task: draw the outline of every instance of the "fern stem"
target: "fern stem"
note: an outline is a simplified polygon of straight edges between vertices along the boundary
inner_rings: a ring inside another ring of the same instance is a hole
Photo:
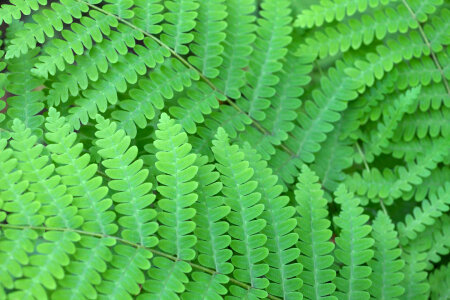
[[[63,228],[39,226],[16,225],[6,224],[0,224],[0,227],[4,228],[17,229],[28,229],[37,230],[52,231],[73,232],[77,233],[81,235],[90,236],[98,238],[110,238],[115,240],[118,242],[129,245],[135,248],[141,248],[149,251],[156,255],[164,257],[173,261],[180,261],[177,257],[173,256],[158,250],[146,247],[140,244],[134,243],[122,238],[114,236],[92,232],[69,228]],[[207,268],[195,263],[188,261],[184,261],[192,267],[199,270],[212,275],[221,274],[214,270]],[[227,275],[224,275],[229,278],[230,282],[240,286],[245,289],[250,290],[252,287]],[[275,296],[268,294],[267,298],[274,300],[282,300]]]
[[[205,76],[195,67],[191,64],[185,59],[157,37],[151,34],[118,16],[106,11],[99,7],[93,4],[87,2],[83,0],[77,0],[78,2],[83,3],[96,10],[102,13],[112,17],[116,19],[120,22],[140,32],[146,36],[152,39],[167,50],[182,63],[187,67],[192,70],[196,72],[203,81],[214,90],[225,96],[226,102],[240,113],[244,114],[252,120],[252,124],[261,132],[266,135],[270,135],[270,132],[262,126],[259,122],[252,118],[249,114],[244,111],[235,103],[220,90]],[[283,144],[278,145],[292,157],[295,153]]]
[[[409,5],[407,1],[408,0],[402,0],[402,2],[409,12],[414,21],[417,22],[419,32],[427,47],[429,48],[432,59],[441,76],[448,95],[449,94],[450,96],[450,88],[443,70],[440,64],[438,59],[433,51],[430,43],[419,21],[418,21],[415,13]]]
[[[363,152],[362,151],[361,147],[360,147],[358,142],[355,143],[355,144],[359,154],[360,154],[362,160],[365,167],[368,172],[370,172],[370,169],[368,165],[367,161]]]

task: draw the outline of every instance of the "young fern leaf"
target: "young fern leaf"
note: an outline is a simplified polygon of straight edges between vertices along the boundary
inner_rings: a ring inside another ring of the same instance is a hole
[[[252,180],[254,171],[246,160],[244,154],[237,145],[230,145],[228,137],[223,128],[219,128],[213,143],[212,151],[217,162],[216,167],[221,175],[220,179],[224,186],[222,191],[225,197],[225,204],[231,208],[231,212],[228,214],[227,219],[230,224],[229,233],[232,239],[230,247],[235,253],[230,262],[236,267],[233,273],[233,277],[242,282],[250,284],[250,289],[246,291],[241,287],[234,285],[230,286],[230,292],[235,297],[229,299],[241,299],[246,297],[255,298],[264,298],[268,295],[265,290],[269,284],[269,281],[263,277],[269,271],[269,267],[264,261],[269,252],[265,245],[268,238],[262,233],[266,225],[265,219],[256,219],[264,211],[264,205],[260,203],[261,198],[261,194],[256,191],[258,183]]]
[[[399,247],[399,241],[393,224],[388,215],[383,212],[379,211],[372,225],[373,229],[372,236],[375,242],[374,253],[374,257],[368,264],[372,271],[370,278],[372,284],[369,290],[370,294],[376,299],[396,299],[403,294],[404,288],[399,284],[403,279],[404,275],[401,271],[405,264],[401,257],[402,250]]]
[[[153,260],[154,267],[150,269],[149,275],[152,279],[146,281],[143,287],[148,293],[142,294],[139,298],[146,299],[150,297],[165,298],[177,298],[176,293],[184,292],[185,288],[184,284],[189,281],[185,273],[191,272],[191,267],[186,261],[192,260],[195,255],[194,247],[197,241],[193,233],[196,224],[192,221],[196,213],[195,209],[191,207],[197,200],[198,196],[194,191],[198,188],[198,183],[192,180],[196,176],[198,169],[194,164],[196,157],[194,153],[189,153],[192,147],[187,141],[187,135],[178,124],[166,114],[162,113],[158,125],[158,129],[155,133],[157,139],[153,143],[158,152],[156,154],[157,161],[155,165],[160,174],[156,177],[159,183],[157,190],[164,198],[158,199],[157,203],[159,208],[158,219],[160,225],[158,232],[160,239],[158,247],[166,253],[173,255],[180,260],[172,261],[165,257],[158,257]]]
[[[228,292],[224,285],[228,282],[228,278],[224,275],[232,272],[233,266],[229,261],[232,255],[232,251],[226,248],[230,245],[231,239],[227,233],[229,229],[229,225],[225,220],[230,211],[230,207],[225,205],[224,199],[220,194],[223,185],[219,180],[219,173],[214,171],[215,166],[207,163],[208,160],[206,156],[198,156],[195,163],[198,168],[198,172],[195,178],[199,185],[197,190],[198,196],[198,200],[193,206],[196,211],[196,215],[193,219],[196,225],[194,233],[198,239],[195,248],[199,254],[197,259],[202,266],[216,271],[217,273],[213,275],[197,272],[191,274],[194,281],[189,282],[186,286],[187,292],[182,295],[182,299],[199,299],[197,298],[218,299]]]
[[[299,291],[302,285],[302,282],[298,275],[302,272],[302,265],[297,260],[301,250],[294,247],[298,240],[298,234],[294,232],[297,223],[294,217],[295,212],[295,208],[289,205],[289,197],[281,195],[282,189],[282,185],[277,185],[278,179],[267,166],[267,162],[261,159],[260,155],[246,143],[242,150],[245,154],[245,158],[249,163],[249,167],[254,170],[253,178],[258,184],[255,191],[261,194],[261,202],[264,206],[264,210],[261,215],[267,224],[261,232],[267,236],[266,248],[270,251],[265,261],[269,266],[269,270],[266,276],[270,282],[267,290],[269,294],[280,297],[284,299],[298,299],[303,296]]]
[[[340,236],[335,238],[337,247],[334,253],[338,262],[344,264],[339,270],[338,275],[335,280],[337,291],[333,294],[339,299],[369,299],[370,295],[368,291],[372,284],[369,278],[372,271],[371,267],[364,265],[371,260],[375,253],[371,249],[375,241],[368,236],[372,230],[371,226],[366,224],[369,218],[366,214],[362,214],[363,208],[359,206],[360,200],[354,197],[352,193],[348,192],[344,185],[340,185],[335,194],[335,202],[341,205],[341,211],[338,217],[333,218],[335,223],[341,230]]]
[[[102,186],[102,177],[98,176],[94,176],[98,168],[97,164],[89,164],[91,156],[87,153],[80,155],[84,145],[80,143],[75,143],[77,135],[71,131],[70,126],[62,116],[53,108],[51,108],[47,117],[45,126],[47,130],[45,137],[48,142],[47,148],[51,154],[51,159],[57,166],[55,170],[62,178],[62,183],[68,187],[67,192],[73,196],[73,205],[77,207],[79,215],[83,217],[84,221],[82,228],[85,231],[101,233],[107,235],[111,235],[117,232],[118,226],[114,223],[116,216],[115,212],[108,210],[112,207],[112,202],[110,198],[105,198],[108,194],[109,190],[106,186]]]
[[[295,199],[297,203],[298,223],[298,228],[296,231],[300,238],[298,246],[301,252],[299,259],[304,268],[303,272],[299,276],[303,281],[303,285],[300,290],[305,299],[337,299],[333,294],[336,288],[334,282],[337,273],[332,268],[334,259],[331,253],[334,249],[334,245],[330,240],[332,236],[332,232],[330,229],[330,222],[327,218],[328,213],[327,208],[327,201],[323,196],[323,192],[316,176],[305,164],[301,169],[295,192]]]

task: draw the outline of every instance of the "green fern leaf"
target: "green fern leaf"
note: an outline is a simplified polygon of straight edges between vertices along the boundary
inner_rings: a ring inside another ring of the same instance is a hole
[[[402,250],[398,248],[399,242],[394,226],[388,215],[379,211],[372,225],[373,229],[372,236],[375,242],[374,258],[368,263],[372,270],[370,277],[372,284],[369,290],[370,294],[376,299],[396,299],[403,294],[404,290],[399,284],[403,279],[404,275],[401,271],[404,266],[404,261],[400,258]]]
[[[330,240],[332,233],[330,229],[330,222],[326,218],[328,214],[326,209],[327,205],[327,201],[323,197],[323,192],[318,182],[318,178],[307,166],[303,166],[296,186],[295,195],[295,199],[297,203],[297,211],[299,215],[298,221],[299,227],[297,230],[300,240],[298,246],[301,252],[299,260],[303,265],[305,270],[299,275],[303,281],[303,285],[300,289],[306,299],[336,299],[336,296],[331,296],[335,291],[336,287],[333,282],[336,276],[336,272],[331,268],[335,259],[330,255],[334,248],[334,244]]]
[[[155,196],[149,193],[152,189],[152,184],[145,182],[148,176],[148,170],[142,169],[143,163],[142,159],[136,159],[137,153],[137,147],[133,146],[130,147],[130,139],[123,130],[117,130],[117,124],[97,116],[96,135],[97,139],[96,144],[99,148],[98,154],[103,158],[102,164],[106,168],[105,172],[112,180],[108,182],[109,187],[116,192],[111,197],[116,204],[114,208],[119,215],[118,222],[122,229],[121,234],[124,239],[147,247],[151,247],[157,245],[157,240],[153,235],[158,228],[157,224],[153,221],[156,217],[156,213],[154,209],[148,207],[153,203]]]
[[[269,271],[268,265],[263,262],[268,255],[268,249],[264,246],[268,237],[262,233],[266,224],[265,219],[256,219],[264,211],[264,205],[260,202],[261,194],[256,191],[258,183],[250,179],[253,177],[254,171],[244,159],[244,154],[237,145],[230,145],[228,137],[223,128],[219,128],[216,137],[213,143],[212,151],[217,162],[216,167],[221,175],[221,180],[224,184],[223,193],[226,198],[225,203],[232,209],[227,218],[230,224],[229,233],[232,239],[230,247],[235,253],[231,261],[235,267],[233,274],[235,278],[243,282],[250,284],[251,288],[250,292],[254,297],[263,298],[268,295],[264,290],[269,284],[268,280],[262,277]],[[230,292],[236,297],[244,297],[245,291],[240,287],[233,285]]]
[[[374,245],[374,240],[368,236],[372,229],[371,226],[366,224],[369,218],[367,215],[362,214],[363,210],[359,205],[360,201],[347,191],[345,186],[341,185],[335,193],[335,202],[341,204],[341,211],[338,217],[333,221],[341,228],[341,232],[340,236],[336,238],[336,247],[335,254],[337,261],[343,264],[335,280],[337,290],[335,294],[338,299],[369,299],[370,297],[368,290],[371,287],[372,283],[369,277],[373,270],[369,266],[363,265],[370,261],[374,255],[374,251],[370,249]]]
[[[296,262],[301,250],[294,248],[298,240],[298,234],[293,232],[298,222],[293,218],[295,211],[294,207],[288,205],[290,198],[281,195],[282,189],[282,185],[277,185],[278,179],[267,166],[267,162],[262,159],[247,143],[242,150],[249,165],[254,171],[253,179],[258,183],[257,187],[255,191],[261,194],[261,201],[264,207],[261,217],[266,221],[266,225],[262,232],[267,236],[266,248],[270,251],[265,261],[269,266],[269,270],[266,276],[270,282],[267,290],[269,294],[288,299],[297,299],[303,296],[299,292],[302,283],[298,276],[302,270],[302,265]]]

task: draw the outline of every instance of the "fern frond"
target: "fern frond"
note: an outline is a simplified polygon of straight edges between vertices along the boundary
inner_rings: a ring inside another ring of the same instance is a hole
[[[163,20],[163,16],[160,13],[164,8],[162,4],[160,4],[160,0],[133,0],[134,7],[132,9],[135,18],[132,19],[133,24],[139,28],[149,33],[153,34],[157,34],[162,31],[162,27],[159,23]]]
[[[51,107],[45,125],[48,132],[45,134],[46,140],[50,142],[47,146],[47,148],[51,154],[52,161],[58,165],[55,170],[61,177],[63,182],[68,188],[67,192],[73,196],[73,204],[79,209],[78,213],[84,218],[82,229],[91,232],[99,232],[103,234],[114,234],[119,227],[114,223],[116,216],[115,212],[109,210],[113,204],[110,198],[104,198],[108,195],[109,189],[102,185],[102,178],[98,176],[94,176],[98,167],[96,164],[90,164],[90,155],[86,153],[81,155],[83,147],[82,143],[76,143],[76,134],[72,132],[69,125],[63,117]]]
[[[294,25],[305,28],[319,27],[325,23],[330,23],[334,21],[341,21],[347,16],[351,16],[358,12],[361,13],[365,11],[369,8],[374,8],[380,5],[388,5],[393,0],[376,0],[372,1],[364,0],[341,0],[337,1],[325,0],[321,0],[319,4],[315,4],[301,12],[297,17]]]
[[[288,133],[292,131],[296,125],[294,122],[297,116],[296,110],[300,107],[302,102],[299,98],[304,92],[303,87],[309,83],[311,79],[307,74],[311,71],[312,67],[311,62],[311,56],[306,55],[298,57],[294,56],[292,53],[288,53],[284,60],[283,69],[278,74],[280,81],[275,87],[275,95],[269,99],[272,106],[263,111],[266,113],[266,119],[261,122],[262,126],[269,131],[266,133],[262,133],[255,128],[251,127],[246,130],[240,135],[242,139],[246,141],[261,154],[264,159],[269,159],[271,155],[275,154],[275,145],[279,145],[288,138]]]
[[[303,281],[303,285],[300,290],[306,299],[337,299],[332,295],[335,291],[336,287],[333,282],[336,276],[336,272],[332,268],[334,259],[331,253],[334,249],[334,245],[330,240],[332,233],[330,229],[330,222],[327,218],[328,213],[327,209],[327,201],[323,197],[323,192],[318,181],[318,177],[306,165],[301,168],[301,173],[298,178],[295,193],[295,199],[297,203],[297,211],[299,215],[298,222],[299,226],[297,232],[300,238],[298,245],[301,252],[299,260],[304,267],[304,271],[299,276]]]
[[[230,207],[224,204],[224,199],[220,194],[223,184],[219,181],[219,173],[214,171],[215,166],[207,163],[207,156],[198,156],[195,163],[198,168],[198,172],[196,178],[199,183],[197,191],[198,195],[198,200],[193,206],[196,211],[196,215],[193,219],[196,225],[194,232],[198,239],[195,248],[199,254],[197,259],[202,266],[215,270],[218,273],[212,275],[199,272],[195,272],[191,275],[194,281],[189,282],[186,286],[187,292],[183,294],[182,299],[198,299],[199,297],[210,298],[218,298],[227,293],[227,289],[223,286],[230,280],[223,274],[228,274],[232,272],[233,266],[229,261],[232,255],[232,251],[226,248],[230,245],[231,239],[227,233],[229,229],[229,225],[226,221],[226,217],[230,211]]]
[[[204,123],[204,115],[207,115],[211,113],[213,109],[219,109],[219,103],[218,99],[224,100],[223,95],[213,89],[205,83],[200,81],[195,81],[186,93],[186,98],[181,96],[178,100],[179,106],[173,106],[169,107],[169,113],[176,118],[186,131],[188,133],[192,134],[196,133],[197,129],[196,123]]]
[[[40,202],[36,201],[34,192],[26,191],[29,185],[28,181],[22,180],[22,171],[17,170],[17,159],[13,158],[13,153],[12,149],[5,149],[7,144],[6,139],[0,139],[0,178],[2,183],[0,186],[0,195],[1,203],[0,220],[9,224],[16,225],[22,225],[39,226],[43,224],[45,217],[38,213],[41,206]],[[12,229],[6,229],[2,228],[0,239],[0,296],[4,298],[6,297],[5,289],[12,290],[15,288],[16,280],[24,275],[24,267],[30,263],[29,257],[34,251],[34,242],[38,237],[37,231],[29,229],[22,230]]]
[[[338,262],[343,264],[335,280],[337,290],[335,294],[338,299],[369,299],[368,289],[371,287],[372,283],[369,277],[372,272],[371,267],[364,265],[369,262],[375,254],[371,249],[375,241],[368,236],[372,230],[371,226],[366,224],[369,218],[366,214],[362,214],[363,208],[359,206],[360,202],[358,198],[354,198],[353,194],[348,192],[344,185],[340,185],[335,194],[335,202],[341,204],[341,211],[338,217],[334,219],[335,224],[341,228],[340,236],[335,238],[337,247],[334,253]]]
[[[292,183],[297,170],[304,163],[309,163],[314,161],[314,153],[320,150],[320,143],[325,141],[329,132],[333,130],[333,124],[341,118],[341,113],[347,106],[347,102],[357,97],[356,89],[359,85],[355,81],[344,74],[345,65],[342,61],[338,61],[336,67],[328,69],[328,76],[321,79],[320,84],[322,89],[315,89],[312,93],[313,101],[310,100],[304,103],[304,108],[297,119],[300,126],[295,127],[291,133],[291,137],[287,139],[285,144],[293,151],[293,155],[289,155],[279,148],[271,161],[276,171],[283,180],[288,183]]]
[[[253,23],[255,19],[254,12],[256,8],[254,0],[226,0],[227,8],[227,16],[225,20],[227,27],[225,30],[226,37],[223,44],[225,49],[222,54],[223,62],[218,77],[212,81],[226,95],[235,99],[239,98],[241,94],[240,89],[245,83],[245,71],[242,69],[247,67],[249,62],[249,56],[253,50],[250,44],[254,41],[255,37],[254,32],[256,27]]]
[[[138,75],[142,75],[146,73],[148,68],[152,69],[164,62],[164,58],[169,56],[168,50],[159,46],[157,43],[149,38],[144,38],[143,45],[136,45],[133,38],[126,44],[122,42],[118,43],[120,35],[112,32],[111,37],[113,41],[105,39],[104,40],[82,56],[76,56],[75,61],[76,65],[69,65],[64,73],[58,73],[56,82],[53,83],[47,100],[50,105],[57,105],[61,102],[65,103],[70,96],[78,96],[81,91],[85,90],[91,85],[97,85],[89,82],[97,82],[99,78],[112,77],[111,73],[122,72],[127,74],[126,78],[129,82]],[[136,55],[129,52],[127,46],[132,46]],[[125,63],[126,67],[120,65]],[[102,77],[99,72],[104,74]],[[111,67],[109,63],[113,64]]]
[[[403,279],[404,275],[401,271],[405,264],[403,260],[400,258],[402,251],[399,247],[399,241],[393,224],[389,216],[384,213],[379,211],[372,225],[373,229],[372,236],[375,242],[374,253],[374,257],[368,264],[372,271],[370,278],[372,284],[369,290],[370,294],[376,299],[396,299],[403,294],[404,290],[399,284]]]
[[[430,55],[430,48],[423,42],[421,37],[416,31],[412,31],[407,36],[403,35],[396,40],[390,39],[383,45],[377,46],[375,52],[368,53],[365,60],[358,60],[355,64],[355,66],[346,70],[346,74],[350,76],[361,84],[360,90],[363,91],[367,85],[368,88],[373,85],[375,81],[380,79],[397,64],[404,60],[409,60],[415,57],[419,57],[423,55]],[[439,28],[439,31],[435,31],[431,29],[428,37],[431,43],[435,41],[441,41],[442,36],[445,36],[441,30],[447,30],[448,21],[443,28]]]
[[[441,137],[448,138],[450,135],[450,125],[448,121],[450,118],[450,108],[443,107],[438,110],[431,110],[424,112],[416,112],[412,114],[407,114],[400,123],[395,131],[393,139],[398,140],[410,141],[414,138],[423,139],[428,136],[432,138],[437,138]]]
[[[30,49],[34,49],[38,43],[44,44],[46,37],[54,37],[55,33],[63,30],[65,24],[71,24],[75,19],[79,19],[82,17],[82,13],[86,13],[88,10],[88,6],[82,2],[74,0],[60,0],[61,3],[52,2],[50,6],[51,9],[43,9],[32,15],[33,23],[25,23],[24,28],[15,34],[15,36],[11,41],[7,48],[6,57],[9,58],[18,57],[27,53]]]
[[[442,300],[450,298],[450,276],[447,274],[450,274],[450,264],[442,266],[431,274],[429,278],[429,282],[431,287],[431,300]]]
[[[7,99],[8,107],[7,115],[10,120],[18,119],[24,123],[26,127],[31,129],[33,134],[40,138],[42,135],[42,131],[41,127],[44,121],[44,117],[40,114],[44,108],[44,93],[40,90],[44,82],[43,80],[31,76],[30,71],[33,65],[37,60],[37,56],[40,50],[39,48],[19,58],[12,59],[8,61],[8,69],[9,73],[7,78],[8,82],[5,90],[15,95]]]
[[[152,189],[152,184],[145,182],[148,176],[148,170],[142,169],[143,163],[142,159],[136,159],[137,153],[137,146],[130,146],[131,139],[127,136],[123,130],[117,130],[117,124],[98,116],[96,125],[97,131],[95,134],[98,139],[95,143],[99,148],[98,153],[103,159],[102,163],[105,168],[105,172],[112,180],[107,183],[114,192],[111,197],[116,204],[114,208],[119,215],[118,222],[122,229],[121,236],[127,240],[147,247],[151,247],[157,245],[157,239],[153,235],[156,231],[158,227],[154,220],[156,216],[155,210],[148,207],[153,203],[155,196],[149,193]]]
[[[393,200],[412,190],[413,186],[421,184],[423,179],[431,175],[430,170],[436,168],[437,164],[442,161],[448,153],[448,142],[444,140],[436,140],[428,150],[421,153],[414,159],[408,162],[406,167],[402,166],[396,167],[393,171],[387,168],[381,171],[375,168],[369,170],[365,170],[360,174],[355,172],[352,177],[347,177],[346,183],[351,191],[355,191],[359,196],[367,195],[373,201],[378,202],[377,197],[383,198],[386,205],[392,204]]]
[[[412,213],[407,215],[404,222],[400,222],[397,226],[402,244],[407,244],[409,239],[415,239],[418,232],[422,232],[425,228],[425,224],[429,226],[434,224],[436,218],[440,217],[445,212],[449,211],[450,201],[450,183],[447,182],[444,187],[442,187],[434,194],[430,195],[429,200],[423,200],[420,207],[415,207]]]
[[[30,15],[34,9],[34,11],[39,10],[39,5],[45,6],[47,4],[47,0],[10,0],[10,4],[3,4],[0,9],[0,24],[4,23],[9,24],[14,20],[20,19],[24,15]]]
[[[425,199],[430,195],[436,193],[439,188],[445,184],[445,182],[450,182],[450,167],[443,167],[441,168],[437,168],[432,171],[429,177],[425,178],[422,184],[414,187],[411,191],[404,194],[403,197],[404,199],[408,200],[412,198],[416,201],[419,202]]]
[[[97,286],[101,284],[103,277],[99,274],[104,274],[108,267],[107,263],[111,262],[112,254],[109,248],[114,245],[115,240],[110,238],[97,238],[82,236],[80,240],[69,264],[65,269],[65,277],[58,281],[59,286],[52,294],[52,298],[73,300],[83,298],[94,299],[98,297]]]
[[[107,36],[111,33],[111,28],[117,27],[118,23],[116,19],[104,14],[91,10],[89,13],[89,17],[83,17],[80,19],[80,23],[71,23],[71,30],[64,30],[60,33],[64,39],[52,39],[51,44],[44,48],[46,55],[42,55],[38,58],[41,62],[36,64],[33,73],[41,77],[47,78],[49,74],[54,75],[57,69],[63,71],[65,68],[66,63],[70,64],[74,63],[74,54],[79,55],[84,54],[85,48],[89,50],[93,47],[93,42],[100,43],[103,39],[103,35]]]
[[[159,247],[167,252],[175,255],[179,258],[189,260],[193,258],[195,253],[191,248],[196,242],[195,236],[189,234],[194,230],[194,224],[191,220],[195,215],[195,209],[189,207],[197,201],[198,195],[193,192],[197,189],[198,183],[191,181],[197,173],[198,167],[194,165],[195,155],[189,153],[191,149],[191,145],[187,142],[187,136],[182,130],[181,126],[177,124],[165,114],[162,114],[158,126],[159,130],[156,133],[157,140],[153,144],[159,150],[156,154],[157,161],[155,165],[162,174],[157,176],[157,180],[161,185],[156,188],[165,198],[158,200],[158,205],[163,212],[158,214],[158,221],[163,224],[160,228],[158,232],[164,240],[160,241]]]
[[[39,211],[41,215],[46,217],[45,225],[49,227],[71,228],[76,229],[83,223],[83,218],[77,215],[77,208],[72,205],[72,196],[66,193],[66,186],[61,183],[61,178],[57,175],[51,176],[55,168],[53,164],[48,164],[48,156],[42,155],[43,147],[40,143],[36,145],[37,137],[31,135],[31,130],[18,120],[14,119],[11,147],[15,150],[13,154],[18,159],[18,168],[23,171],[23,178],[31,183],[28,189],[36,194],[36,200],[42,205]],[[55,279],[60,279],[64,277],[64,271],[62,267],[68,264],[70,260],[69,255],[74,253],[75,249],[74,243],[81,238],[78,233],[67,231],[47,232],[43,234],[44,242],[36,247],[37,253],[30,257],[32,264],[24,268],[24,277],[15,281],[16,292],[14,297],[27,298],[32,296],[43,299],[47,298],[45,289],[56,289]]]
[[[204,1],[199,3],[199,6],[193,41],[190,45],[190,49],[194,55],[188,56],[188,61],[200,71],[204,75],[209,78],[214,78],[218,76],[219,72],[219,68],[223,61],[221,55],[224,49],[222,45],[221,45],[226,36],[224,32],[223,32],[227,26],[226,22],[224,20],[227,15],[225,5],[223,4],[224,0],[213,0],[209,1]]]
[[[277,185],[278,179],[267,166],[267,162],[261,159],[261,156],[246,143],[242,150],[249,165],[254,171],[253,179],[258,183],[257,187],[255,191],[261,194],[261,201],[264,207],[261,217],[267,222],[262,232],[267,236],[266,248],[270,251],[265,261],[269,266],[269,270],[266,276],[270,282],[267,290],[269,294],[287,299],[296,299],[301,298],[300,290],[302,283],[298,276],[302,271],[302,265],[297,260],[301,250],[294,247],[297,243],[298,239],[298,234],[293,231],[297,224],[294,217],[295,212],[295,208],[289,205],[289,197],[281,195],[282,189],[282,185]]]
[[[404,33],[410,29],[414,29],[418,27],[418,22],[411,18],[410,13],[404,5],[401,4],[394,8],[388,6],[383,9],[376,10],[372,13],[368,13],[356,18],[347,19],[343,22],[326,26],[314,31],[312,31],[305,36],[305,42],[298,51],[314,54],[322,58],[329,56],[333,56],[340,52],[343,53],[351,49],[358,50],[361,46],[371,44],[375,39],[382,40],[388,34],[392,34],[397,32]]]
[[[429,270],[434,268],[434,264],[438,264],[441,260],[446,255],[450,252],[450,217],[444,214],[435,220],[434,224],[426,227],[426,229],[418,234],[415,240],[429,240],[429,247],[426,251],[427,255],[426,260],[427,265],[426,269]],[[413,244],[416,241],[412,241]]]
[[[265,219],[256,219],[264,211],[264,205],[260,203],[261,198],[261,194],[256,191],[258,183],[252,180],[254,173],[254,169],[250,168],[244,154],[237,145],[230,145],[227,134],[223,128],[219,128],[213,143],[212,151],[217,162],[216,167],[220,173],[224,187],[222,191],[225,197],[225,203],[231,208],[231,212],[228,214],[227,219],[230,224],[229,233],[232,239],[230,247],[236,254],[232,257],[231,261],[235,267],[233,274],[237,280],[250,284],[251,288],[249,292],[255,297],[262,298],[266,297],[268,293],[264,290],[269,285],[269,281],[263,277],[269,271],[269,267],[264,261],[269,252],[265,246],[267,239],[266,235],[262,233],[266,225]],[[231,293],[236,297],[244,297],[247,293],[240,287],[233,285],[230,289]]]
[[[402,299],[428,299],[428,295],[430,287],[426,281],[427,274],[425,270],[426,264],[425,260],[427,256],[425,252],[428,247],[428,240],[422,240],[408,247],[403,248],[402,258],[405,262],[405,265],[403,269],[404,278],[401,284],[405,290],[404,294],[399,298]]]
[[[368,141],[364,145],[364,150],[365,156],[368,162],[372,162],[375,156],[380,154],[383,148],[387,146],[394,133],[395,129],[405,113],[414,105],[420,90],[420,85],[418,88],[414,88],[401,95],[396,99],[393,102],[389,107],[383,117],[382,122],[378,122],[377,127],[369,133]]]
[[[293,28],[287,25],[291,23],[290,11],[290,2],[285,0],[264,0],[261,4],[260,18],[256,21],[259,25],[256,31],[257,37],[254,43],[254,50],[252,54],[252,60],[250,61],[246,79],[249,84],[241,90],[246,99],[242,98],[238,99],[237,104],[253,118],[259,121],[266,119],[265,111],[270,105],[269,98],[275,95],[275,90],[273,86],[279,82],[279,78],[276,73],[282,69],[282,65],[280,62],[287,53],[287,47],[293,39],[289,35]]]
[[[193,248],[197,241],[196,237],[192,234],[195,228],[195,224],[192,220],[197,212],[191,206],[198,200],[198,195],[194,191],[198,188],[198,183],[191,180],[196,176],[198,169],[194,164],[196,158],[195,154],[189,153],[192,147],[187,141],[187,135],[177,123],[163,112],[158,123],[158,129],[155,133],[157,138],[153,144],[158,151],[156,155],[157,160],[155,164],[160,174],[156,177],[159,183],[157,190],[164,198],[158,199],[157,203],[160,210],[158,214],[159,227],[158,233],[161,238],[158,246],[162,251],[176,256],[180,261],[171,261],[166,258],[155,258],[154,263],[158,269],[150,268],[149,275],[153,280],[147,281],[143,287],[155,297],[173,297],[178,293],[185,291],[183,283],[189,282],[185,274],[192,269],[184,260],[192,260],[196,254]],[[160,285],[159,289],[151,289],[156,285]]]
[[[166,22],[162,26],[161,40],[177,53],[184,55],[188,53],[189,49],[185,44],[189,43],[194,39],[194,35],[189,31],[193,30],[196,25],[196,19],[198,14],[196,11],[199,6],[199,4],[191,0],[177,0],[173,1],[168,1],[164,3],[167,10],[167,12],[163,15]]]
[[[330,135],[323,144],[319,152],[317,152],[315,162],[311,165],[311,169],[318,175],[325,189],[332,192],[344,181],[347,175],[343,171],[352,165],[352,161],[351,157],[354,155],[355,150],[351,145],[351,141],[348,139],[341,139],[345,120],[343,118],[337,125],[335,130]],[[343,117],[345,119],[345,113]]]
[[[222,105],[220,106],[218,111],[213,112],[205,119],[204,126],[198,127],[198,136],[191,136],[191,141],[196,153],[200,153],[212,157],[212,152],[210,148],[210,142],[213,140],[218,128],[222,127],[229,136],[231,138],[236,138],[239,132],[243,132],[252,121],[246,114],[238,113],[231,107]]]
[[[135,248],[128,245],[121,245],[119,244],[114,247],[112,258],[109,264],[111,266],[102,275],[103,280],[97,288],[100,293],[98,298],[103,300],[110,299],[125,299],[130,300],[134,298],[131,295],[135,296],[140,293],[141,288],[140,285],[144,285],[145,279],[144,270],[150,269],[150,263],[149,261],[153,254],[147,249],[141,248]]]
[[[112,113],[113,119],[117,120],[120,127],[124,129],[133,138],[136,134],[136,126],[143,129],[147,124],[147,120],[152,120],[155,115],[155,109],[161,110],[165,107],[164,99],[169,99],[173,98],[175,92],[180,92],[186,87],[191,86],[193,80],[198,80],[198,74],[182,65],[179,61],[172,59],[166,59],[162,65],[156,70],[150,74],[150,79],[141,79],[138,83],[139,88],[136,88],[129,91],[129,95],[131,99],[123,100],[118,103],[121,110],[117,110]]]

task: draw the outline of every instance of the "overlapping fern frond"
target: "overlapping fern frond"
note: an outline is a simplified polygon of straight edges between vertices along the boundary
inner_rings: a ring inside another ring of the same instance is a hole
[[[0,206],[0,299],[230,299],[447,299],[449,286],[450,194],[450,49],[450,5],[444,0],[324,0],[318,1],[262,0],[12,0],[0,5]]]

